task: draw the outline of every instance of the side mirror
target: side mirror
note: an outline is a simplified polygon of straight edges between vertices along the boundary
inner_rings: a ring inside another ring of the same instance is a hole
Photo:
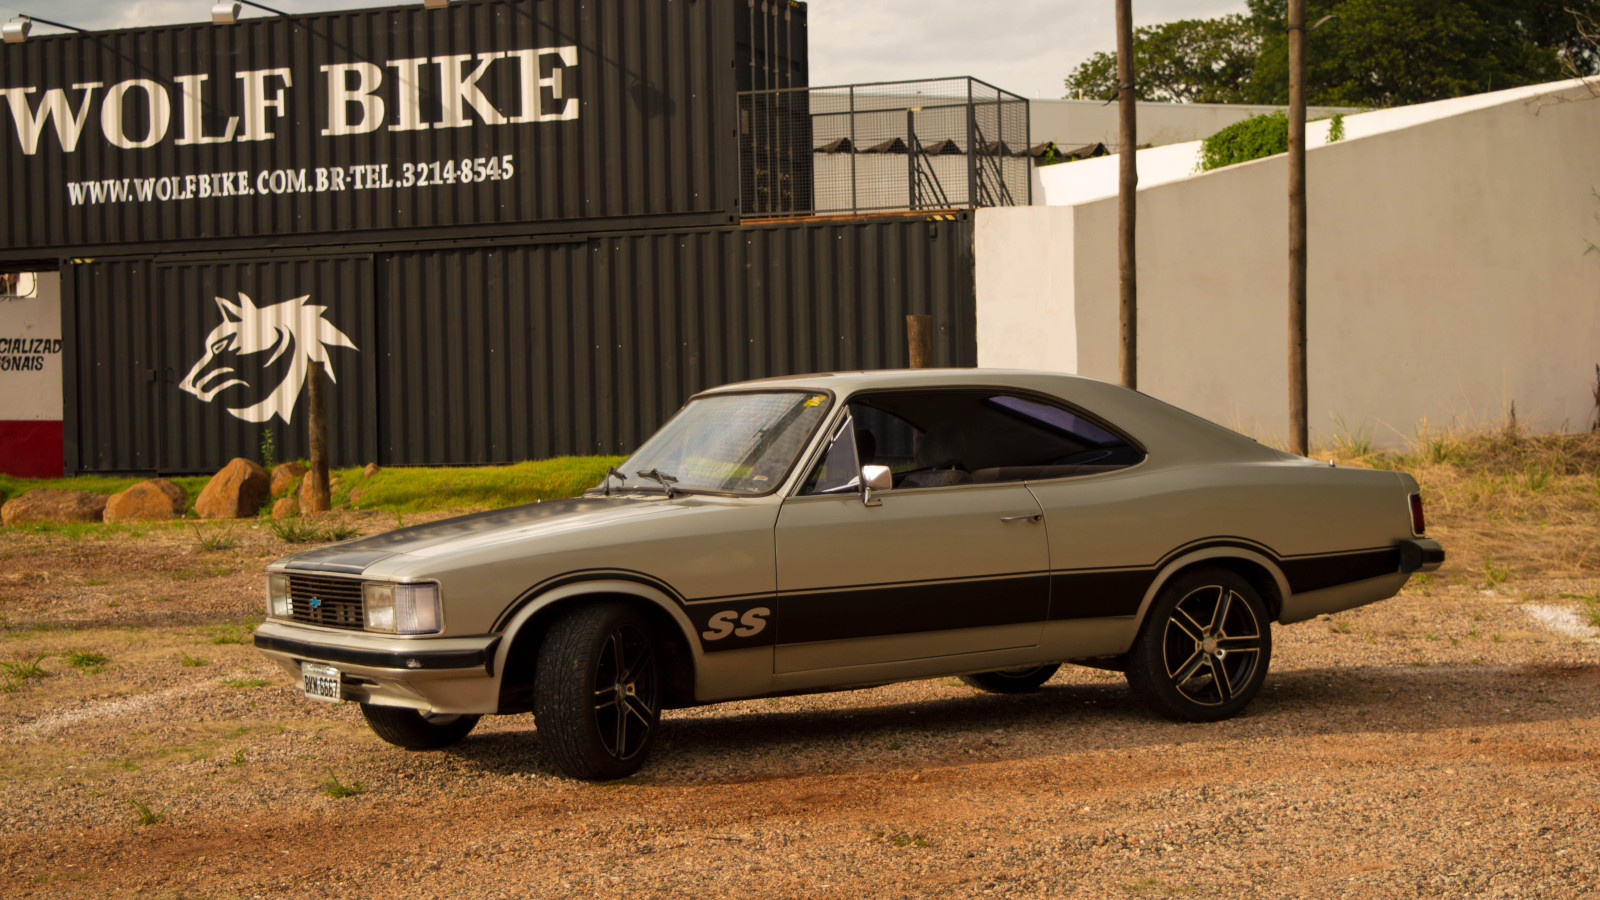
[[[882,505],[882,500],[873,498],[873,490],[887,490],[892,488],[892,474],[889,467],[880,465],[867,465],[862,467],[861,474],[861,482],[864,486],[863,502],[867,507]]]

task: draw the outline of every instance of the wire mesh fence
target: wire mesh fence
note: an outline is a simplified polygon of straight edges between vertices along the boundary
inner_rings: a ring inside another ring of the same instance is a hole
[[[1030,203],[1028,105],[1025,99],[971,77],[830,87],[740,92],[741,213],[748,217],[825,215],[906,210],[937,210]]]

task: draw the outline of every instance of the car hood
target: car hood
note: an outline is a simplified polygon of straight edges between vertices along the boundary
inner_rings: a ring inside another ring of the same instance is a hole
[[[404,528],[380,534],[299,552],[279,559],[270,566],[270,570],[291,569],[359,574],[380,561],[399,555],[433,556],[461,549],[598,526],[648,515],[661,515],[692,504],[693,497],[682,497],[668,502],[664,496],[630,494],[607,497],[587,497],[536,503],[482,512]]]

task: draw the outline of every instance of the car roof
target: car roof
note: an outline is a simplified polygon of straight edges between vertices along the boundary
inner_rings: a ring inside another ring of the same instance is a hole
[[[1233,459],[1273,460],[1292,457],[1227,428],[1142,393],[1096,379],[1063,373],[1012,369],[944,368],[940,369],[894,369],[819,373],[773,377],[723,385],[702,392],[700,396],[757,389],[817,390],[845,397],[865,391],[917,388],[973,387],[1020,389],[1056,397],[1101,418],[1132,436],[1153,455],[1169,462]]]

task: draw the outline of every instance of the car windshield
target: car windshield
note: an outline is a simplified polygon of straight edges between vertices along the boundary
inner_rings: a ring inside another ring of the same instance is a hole
[[[616,469],[627,478],[625,483],[609,475],[611,489],[637,489],[762,494],[776,490],[828,410],[829,396],[820,392],[778,391],[770,392],[722,394],[694,399]]]

